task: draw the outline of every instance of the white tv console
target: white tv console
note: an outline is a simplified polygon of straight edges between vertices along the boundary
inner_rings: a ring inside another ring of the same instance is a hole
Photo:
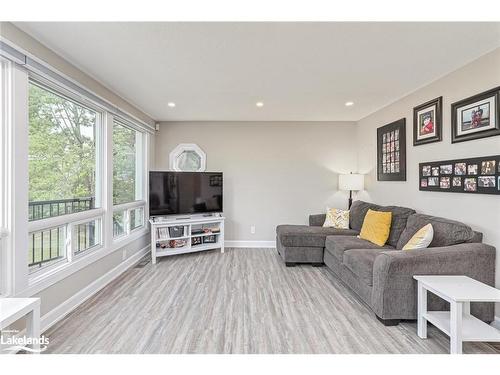
[[[195,216],[171,217],[154,217],[149,220],[151,227],[151,247],[152,263],[156,265],[156,258],[159,257],[194,252],[217,249],[220,248],[222,253],[224,253],[224,217],[213,215],[208,216],[199,215]],[[177,234],[172,232],[177,229]]]

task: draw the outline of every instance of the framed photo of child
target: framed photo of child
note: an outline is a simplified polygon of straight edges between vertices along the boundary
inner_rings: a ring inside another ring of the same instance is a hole
[[[451,105],[452,114],[452,143],[453,143],[500,135],[500,87],[498,87],[462,100]]]
[[[442,140],[442,97],[436,98],[413,108],[413,144],[414,146],[426,144],[434,142],[438,142]]]

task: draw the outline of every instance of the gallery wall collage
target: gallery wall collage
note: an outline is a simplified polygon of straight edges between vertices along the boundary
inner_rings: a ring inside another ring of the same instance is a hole
[[[461,159],[441,161],[430,161],[419,164],[419,191],[433,191],[500,195],[500,155],[484,156],[471,155]],[[456,143],[500,135],[500,86],[484,92],[451,104],[451,143]],[[404,118],[377,129],[377,173],[379,181],[406,181],[406,119]],[[443,126],[442,121],[442,96],[422,104],[413,109],[413,147],[442,141]]]

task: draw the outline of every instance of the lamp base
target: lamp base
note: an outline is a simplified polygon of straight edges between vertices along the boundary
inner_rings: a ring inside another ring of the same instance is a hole
[[[353,200],[352,197],[352,191],[351,189],[348,201],[348,209],[350,209],[352,205]]]

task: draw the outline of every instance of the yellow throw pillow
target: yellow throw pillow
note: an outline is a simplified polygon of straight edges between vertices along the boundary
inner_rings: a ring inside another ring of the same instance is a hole
[[[369,241],[379,246],[383,246],[386,242],[389,237],[391,225],[392,217],[392,212],[386,212],[376,211],[369,209],[364,219],[359,238]]]
[[[349,210],[344,210],[333,208],[327,208],[326,218],[323,227],[331,227],[339,229],[349,229]]]
[[[401,250],[407,250],[420,249],[427,248],[430,244],[432,242],[434,233],[432,224],[429,223],[417,231],[408,242]]]

